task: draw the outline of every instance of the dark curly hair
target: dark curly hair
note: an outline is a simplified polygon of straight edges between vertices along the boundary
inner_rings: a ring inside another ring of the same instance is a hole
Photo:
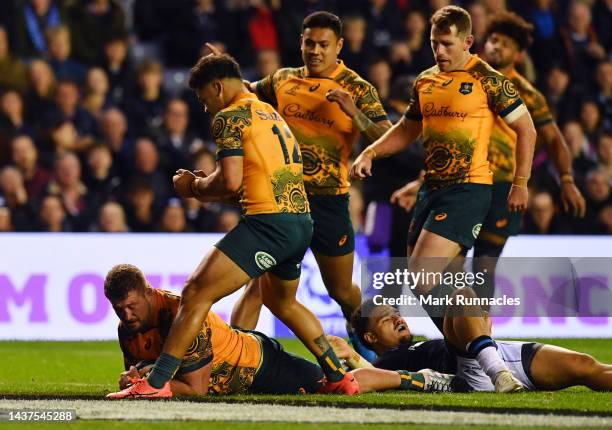
[[[201,58],[192,69],[188,84],[191,89],[196,90],[203,87],[212,81],[227,78],[233,78],[242,80],[242,76],[239,65],[234,58],[227,54],[219,55],[208,55]]]
[[[533,25],[532,25],[513,12],[503,12],[492,17],[487,27],[487,38],[494,33],[498,33],[506,36],[514,40],[517,44],[520,50],[528,48],[531,42],[531,36],[533,29]]]

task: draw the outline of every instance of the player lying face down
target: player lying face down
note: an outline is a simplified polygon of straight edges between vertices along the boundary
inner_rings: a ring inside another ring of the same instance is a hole
[[[193,395],[251,393],[287,394],[314,393],[320,389],[324,375],[320,366],[285,351],[277,341],[260,333],[234,330],[222,321],[214,312],[210,312],[201,330],[189,349],[178,371],[171,381],[172,392],[176,395]],[[141,271],[135,266],[123,264],[112,268],[105,279],[105,293],[120,320],[118,331],[120,345],[123,353],[125,371],[120,374],[119,387],[124,389],[149,372],[155,360],[161,352],[168,332],[178,308],[180,297],[166,291],[151,288]],[[362,392],[396,389],[419,391],[450,391],[455,385],[452,376],[426,370],[420,372],[392,371],[374,368],[370,366],[353,371]]]
[[[481,363],[477,356],[488,347],[474,351],[474,345],[487,345],[491,335],[491,323],[488,315],[476,316],[477,309],[449,309],[448,312],[455,312],[452,317],[446,316],[444,320],[444,339],[414,342],[408,325],[395,308],[388,306],[376,306],[366,302],[352,320],[353,328],[367,346],[371,347],[380,357],[373,363],[375,367],[393,370],[409,370],[427,367],[439,372],[452,373],[465,380],[473,391],[494,391],[496,387],[488,374],[497,364],[488,362]],[[601,363],[590,355],[555,346],[530,342],[497,341],[493,343],[505,365],[527,390],[557,390],[576,385],[582,385],[597,391],[612,391],[612,365]],[[334,337],[331,342],[340,358],[352,358],[351,363],[359,363],[359,357],[342,339]],[[471,289],[461,289],[456,293],[475,298]]]

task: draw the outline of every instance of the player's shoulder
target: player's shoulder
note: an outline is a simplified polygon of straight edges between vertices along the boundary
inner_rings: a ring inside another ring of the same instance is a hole
[[[467,72],[474,78],[480,80],[492,79],[502,81],[510,81],[507,77],[497,70],[490,65],[485,61],[477,56],[467,69]]]
[[[433,76],[441,72],[437,65],[435,65],[431,67],[422,71],[422,72],[418,74],[414,81],[415,85],[419,81],[424,78]]]
[[[301,67],[287,67],[278,69],[277,71],[273,73],[273,77],[276,82],[281,83],[292,78],[304,78],[306,75],[306,70],[305,65]]]
[[[252,104],[259,101],[255,99],[242,99],[234,102],[225,108],[216,113],[212,121],[212,134],[214,138],[228,126],[237,125],[241,127],[250,125],[252,116]]]
[[[372,84],[362,77],[355,71],[345,66],[343,66],[340,72],[334,77],[334,81],[344,87],[349,86],[372,87]]]

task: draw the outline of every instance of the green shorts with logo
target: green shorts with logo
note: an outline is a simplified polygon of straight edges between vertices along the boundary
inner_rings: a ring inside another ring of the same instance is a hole
[[[256,331],[249,331],[259,338],[262,349],[262,363],[255,376],[249,392],[256,394],[296,394],[315,393],[320,388],[324,374],[320,366],[308,360],[285,351],[280,343],[276,340]]]
[[[472,247],[480,231],[485,216],[489,208],[491,197],[491,185],[468,183],[460,183],[441,188],[431,189],[426,184],[422,186],[418,193],[408,236],[408,245],[414,247],[423,228],[448,239],[468,248]]]
[[[355,235],[349,212],[349,193],[338,195],[308,195],[311,210],[311,214],[314,224],[314,231],[312,241],[310,246],[313,251],[324,255],[333,257],[346,255],[354,251],[355,247]]]
[[[480,235],[479,240],[484,240],[499,245],[503,245],[509,236],[517,235],[520,229],[521,217],[520,212],[509,212],[507,200],[512,184],[511,182],[498,182],[493,184],[490,208],[485,217]]]
[[[277,213],[273,214],[243,215],[237,226],[215,245],[220,250],[226,255],[252,278],[257,278],[267,271],[285,280],[291,280],[299,278],[301,271],[301,262],[312,238],[313,225],[310,214]]]

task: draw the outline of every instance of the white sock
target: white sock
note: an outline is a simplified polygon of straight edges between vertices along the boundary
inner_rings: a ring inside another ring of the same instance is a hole
[[[480,365],[483,370],[491,380],[494,384],[496,375],[501,371],[505,370],[509,370],[505,363],[501,358],[498,353],[497,349],[493,346],[488,346],[480,351],[477,355],[476,359]]]

